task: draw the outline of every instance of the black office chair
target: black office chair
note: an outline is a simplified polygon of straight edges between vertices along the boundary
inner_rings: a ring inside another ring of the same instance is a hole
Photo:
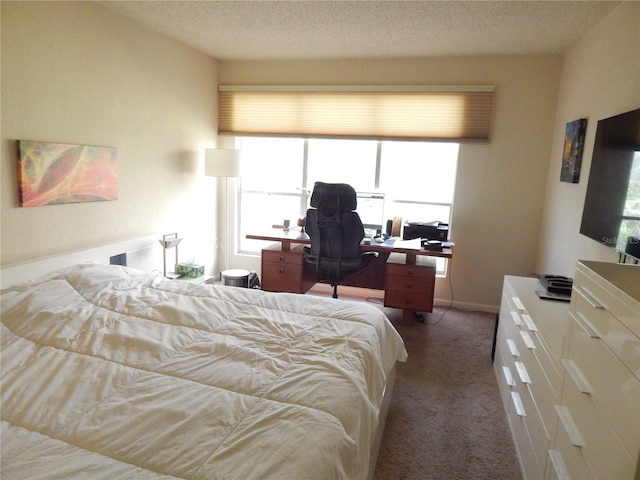
[[[307,211],[305,227],[311,241],[311,246],[306,248],[306,260],[315,266],[318,281],[330,284],[333,288],[333,298],[338,298],[337,291],[337,286],[343,282],[348,275],[363,270],[373,259],[379,256],[377,252],[360,253],[360,245],[364,235],[364,228],[359,216],[355,210],[357,205],[356,192],[349,184],[332,184],[320,182],[316,182],[312,193],[310,207]]]

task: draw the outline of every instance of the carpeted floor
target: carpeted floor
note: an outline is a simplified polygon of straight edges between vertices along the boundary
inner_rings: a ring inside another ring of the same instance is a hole
[[[384,311],[394,324],[404,339],[409,357],[407,362],[398,364],[396,382],[373,480],[520,480],[521,476],[505,413],[503,409],[491,360],[495,316],[491,314],[434,308],[434,312],[425,315],[425,323],[415,322],[410,326],[401,326],[401,310],[382,308],[382,293],[341,287],[340,298],[367,299]],[[321,287],[313,293],[323,294]]]
[[[394,323],[404,339],[409,356],[407,363],[398,365],[396,381],[374,478],[376,480],[443,480],[466,479],[516,480],[521,478],[517,460],[491,361],[491,352],[495,319],[494,315],[450,310],[442,317],[444,309],[434,308],[434,312],[426,315],[426,323],[404,326]],[[389,316],[395,318],[392,311]]]

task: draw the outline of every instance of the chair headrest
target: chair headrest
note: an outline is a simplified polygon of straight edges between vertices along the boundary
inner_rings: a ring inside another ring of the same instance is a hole
[[[340,212],[349,212],[355,210],[357,206],[357,200],[356,193],[353,187],[347,184],[341,183],[333,183],[315,182],[310,203],[311,207],[331,211],[338,211],[338,203],[340,206]]]

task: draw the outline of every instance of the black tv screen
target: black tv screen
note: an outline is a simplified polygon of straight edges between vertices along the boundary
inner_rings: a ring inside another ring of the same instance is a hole
[[[603,244],[640,259],[640,108],[623,114],[600,120],[597,125],[597,130],[582,219],[580,233]]]

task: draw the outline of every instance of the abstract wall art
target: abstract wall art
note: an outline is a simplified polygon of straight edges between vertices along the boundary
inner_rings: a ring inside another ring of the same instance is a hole
[[[20,207],[31,207],[67,203],[110,201],[118,199],[117,154],[117,149],[112,147],[103,147],[20,140],[19,145],[18,188]]]
[[[587,123],[587,119],[579,119],[566,124],[563,154],[561,172],[561,182],[578,183],[579,181],[584,144]]]

